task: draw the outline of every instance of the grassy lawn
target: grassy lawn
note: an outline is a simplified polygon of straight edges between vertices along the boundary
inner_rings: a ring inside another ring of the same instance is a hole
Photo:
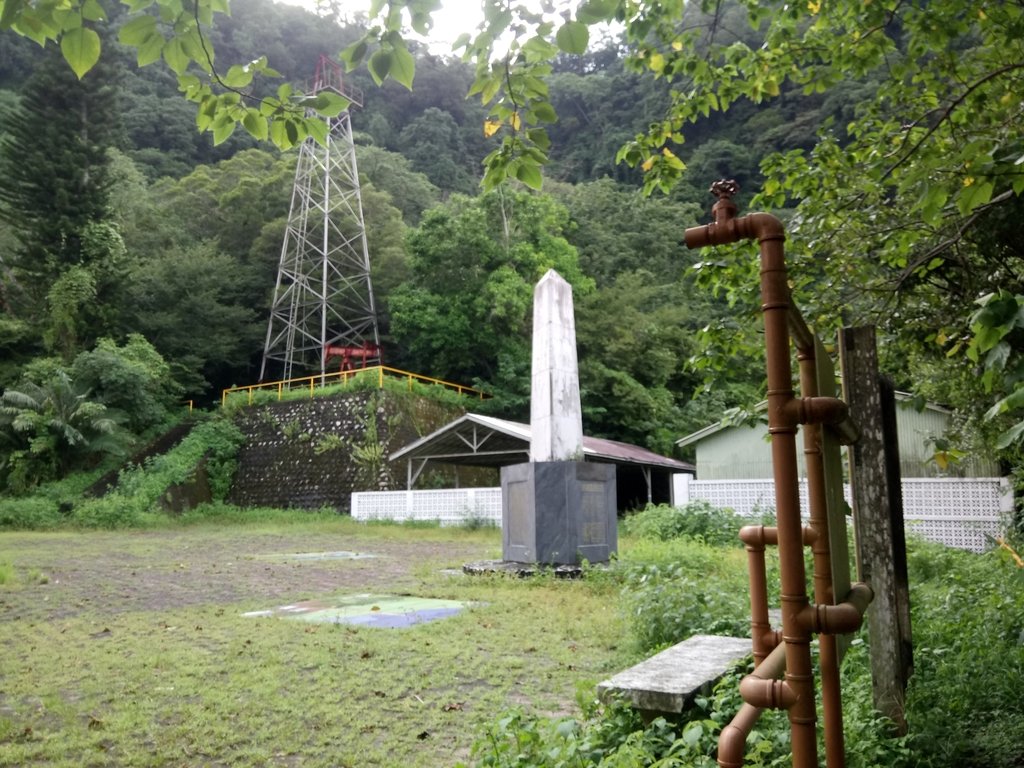
[[[440,766],[463,760],[483,724],[511,705],[554,715],[574,712],[577,687],[589,687],[630,660],[630,646],[615,585],[599,576],[585,581],[460,576],[463,562],[500,557],[500,532],[360,525],[338,518],[288,525],[187,527],[154,532],[0,533],[0,621],[0,766],[169,765]],[[402,629],[381,629],[270,618],[246,618],[240,614],[305,599],[367,592],[401,594],[471,601],[473,606],[455,617]],[[274,554],[351,550],[379,555],[363,560],[295,561]]]
[[[706,526],[693,535],[659,540],[668,533],[633,527],[620,540],[620,561],[576,581],[461,575],[462,564],[501,556],[499,531],[361,525],[342,517],[268,511],[255,522],[175,522],[129,531],[4,532],[0,543],[0,766],[454,766],[462,762],[513,768],[658,765],[675,768],[712,767],[718,731],[739,706],[738,671],[681,722],[644,724],[633,714],[592,708],[595,684],[655,649],[697,633],[746,635],[748,614],[745,554],[731,532]],[[909,552],[916,668],[906,697],[910,733],[899,739],[873,709],[865,632],[854,642],[843,668],[847,764],[854,768],[1011,768],[1024,764],[1024,706],[1024,572],[1003,552],[975,555],[914,541]],[[243,615],[308,600],[369,594],[462,600],[471,606],[452,618],[396,630]],[[788,765],[788,726],[783,713],[766,713],[748,750],[747,765]],[[342,551],[373,555],[359,559],[290,557],[296,554]],[[692,510],[685,515],[653,514],[652,521],[701,520]]]

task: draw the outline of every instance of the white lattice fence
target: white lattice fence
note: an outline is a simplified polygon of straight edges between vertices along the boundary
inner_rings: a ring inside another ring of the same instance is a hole
[[[1013,493],[1009,480],[1005,478],[970,478],[930,479],[904,479],[902,486],[905,525],[907,531],[950,546],[979,552],[991,545],[988,537],[998,536],[1004,532],[1013,510]]]
[[[1013,496],[1009,481],[1004,478],[950,478],[934,479],[912,478],[902,480],[905,531],[948,546],[980,552],[989,546],[989,538],[1002,533],[1013,509]],[[352,515],[355,520],[436,521],[443,525],[458,525],[481,520],[501,526],[501,488],[496,488],[459,489],[353,493],[352,498]],[[692,499],[703,499],[716,507],[733,509],[740,516],[751,517],[774,511],[774,484],[771,479],[700,481],[681,476],[681,482],[676,484],[675,503],[681,505]],[[808,516],[806,481],[800,485],[801,507],[804,516]],[[846,485],[843,490],[849,504],[850,488]]]
[[[905,528],[907,532],[948,546],[974,551],[982,551],[990,545],[989,537],[998,536],[1003,532],[1013,508],[1012,488],[1006,478],[908,478],[902,480],[902,490]],[[759,479],[755,480],[722,480],[714,481],[684,480],[676,485],[675,503],[682,505],[691,499],[703,499],[716,507],[730,508],[741,516],[753,516],[774,511],[774,484],[772,480]],[[808,517],[806,481],[800,481],[801,513]],[[848,484],[843,487],[846,500],[850,503],[850,488]]]
[[[351,504],[352,518],[358,520],[425,521],[438,522],[442,525],[462,525],[468,522],[484,521],[501,526],[501,488],[493,488],[482,488],[353,493]]]

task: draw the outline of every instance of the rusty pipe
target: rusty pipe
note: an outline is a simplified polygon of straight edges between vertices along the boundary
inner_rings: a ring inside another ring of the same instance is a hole
[[[848,419],[848,406],[843,400],[833,397],[806,396],[802,397],[794,397],[786,406],[791,412],[788,416],[798,424],[826,425],[836,425]]]
[[[723,728],[719,736],[718,761],[720,768],[742,768],[745,748],[745,741],[764,708],[746,702],[740,709],[729,724]],[[780,645],[772,651],[759,667],[741,681],[741,693],[744,681],[751,680],[751,684],[775,681],[785,672],[786,654],[784,646]]]
[[[861,625],[864,614],[873,597],[872,589],[866,583],[854,583],[844,601],[834,605],[820,604],[808,605],[800,616],[801,621],[809,630],[826,635],[848,634],[857,630]]]
[[[776,545],[778,542],[777,527],[757,526],[745,526],[740,529],[739,538],[744,543],[748,556],[748,572],[750,583],[751,625],[752,650],[755,667],[761,664],[765,657],[782,642],[782,633],[771,626],[768,610],[767,581],[765,557],[766,545]],[[812,545],[818,535],[812,528],[805,526],[803,530],[803,541],[805,545]]]
[[[760,716],[762,709],[749,704],[744,703],[730,723],[724,726],[719,736],[717,762],[720,768],[742,768],[745,750],[746,739]]]
[[[793,398],[789,326],[791,304],[783,250],[784,232],[781,222],[769,213],[755,213],[736,218],[732,201],[723,199],[736,193],[734,186],[716,191],[720,198],[713,210],[715,221],[711,224],[687,229],[683,241],[691,248],[730,243],[742,239],[758,240],[760,250],[760,281],[766,356],[768,419],[774,478],[780,564],[783,635],[786,658],[786,681],[795,696],[795,703],[787,709],[791,725],[793,768],[814,768],[817,764],[816,712],[813,672],[810,651],[810,631],[803,626],[800,617],[808,602],[803,556],[795,437],[798,423],[790,402]]]
[[[823,447],[823,424],[848,422],[848,410],[844,402],[841,409],[832,402],[824,408],[805,408],[809,417],[804,423],[804,449],[810,512],[810,525],[819,535],[812,547],[813,561],[814,605],[807,608],[820,608],[835,602],[834,588],[832,576],[830,542],[828,534],[828,508]],[[820,635],[819,640],[819,667],[821,680],[822,710],[826,764],[831,768],[842,768],[845,764],[845,751],[843,741],[842,707],[839,668],[839,649],[834,635]],[[820,400],[817,357],[819,346],[812,337],[809,344],[798,352],[801,395],[809,404]],[[813,630],[812,624],[806,624],[809,630]]]
[[[739,537],[744,544],[748,546],[758,547],[763,550],[768,545],[778,545],[778,532],[777,527],[758,525],[756,526],[744,526],[740,529]],[[812,528],[805,525],[802,529],[802,536],[804,544],[809,546],[816,540],[818,533]]]
[[[748,557],[748,574],[750,586],[751,625],[752,650],[755,668],[759,666],[771,651],[779,644],[781,636],[771,628],[768,610],[767,581],[765,557],[765,526],[746,526],[740,529],[740,539],[744,542]]]

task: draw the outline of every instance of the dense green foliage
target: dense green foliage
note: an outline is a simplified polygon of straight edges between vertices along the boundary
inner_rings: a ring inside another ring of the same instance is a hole
[[[319,54],[347,50],[346,86],[363,93],[353,119],[385,362],[486,387],[496,412],[523,419],[528,392],[529,287],[549,265],[565,271],[575,288],[586,431],[671,453],[674,439],[758,398],[761,382],[756,263],[751,247],[687,254],[678,244],[682,230],[702,220],[708,182],[725,174],[741,181],[740,203],[767,206],[786,218],[793,289],[809,320],[827,336],[838,323],[876,323],[882,328],[884,365],[900,387],[954,407],[959,450],[1001,450],[1009,468],[1017,465],[1020,289],[1015,228],[1019,179],[1012,91],[1018,73],[1015,8],[973,10],[960,0],[946,0],[928,14],[893,3],[790,6],[748,2],[659,4],[618,0],[561,3],[561,16],[541,16],[525,5],[488,3],[483,27],[459,42],[464,61],[436,56],[411,41],[402,23],[426,29],[432,4],[423,0],[374,3],[367,17],[327,22],[298,9],[256,0],[237,0],[228,19],[203,2],[173,31],[112,3],[89,8],[81,27],[103,33],[98,57],[78,80],[22,36],[55,39],[72,32],[75,22],[7,0],[0,63],[0,122],[6,178],[0,232],[2,298],[0,384],[15,385],[25,364],[45,351],[69,362],[104,338],[143,334],[163,358],[186,397],[215,401],[218,389],[255,380],[289,202],[294,160],[231,128],[237,117],[252,134],[287,144],[317,127],[289,112],[260,56],[290,84],[308,80]],[[545,193],[524,194],[519,184],[473,198],[481,178],[487,188],[510,176],[537,189],[543,164]],[[196,59],[198,36],[217,52],[215,77],[192,81],[211,62]],[[198,124],[217,139],[197,133],[192,108],[173,97],[182,82],[201,105]],[[272,101],[265,112],[223,84]],[[593,26],[611,18],[620,24],[599,40]],[[60,53],[81,73],[83,63],[65,46]],[[136,65],[159,58],[170,68]],[[504,51],[503,29],[516,34]],[[222,62],[255,62],[238,70]]]
[[[117,528],[134,527],[168,519],[163,513],[165,496],[171,486],[194,481],[198,472],[203,472],[214,502],[222,502],[227,494],[234,472],[238,448],[243,440],[241,432],[227,418],[212,418],[196,425],[183,440],[166,453],[149,459],[141,466],[132,466],[122,470],[116,488],[99,498],[83,497],[83,479],[91,479],[94,475],[80,476],[70,481],[47,483],[30,496],[22,498],[5,498],[0,507],[0,528],[39,530],[62,527]],[[206,514],[214,516],[220,513],[213,511],[192,515],[201,517]]]

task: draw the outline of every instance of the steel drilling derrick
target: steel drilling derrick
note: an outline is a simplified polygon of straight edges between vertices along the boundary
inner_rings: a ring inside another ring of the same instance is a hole
[[[325,373],[329,347],[372,349],[371,359],[363,358],[363,365],[379,363],[379,332],[370,277],[370,265],[349,108],[329,120],[327,140],[323,146],[309,136],[300,147],[287,226],[282,247],[259,379],[266,381],[271,364],[281,364],[280,379],[290,379],[308,372]],[[361,107],[359,90],[345,87],[340,66],[321,55],[310,93],[333,91]]]

